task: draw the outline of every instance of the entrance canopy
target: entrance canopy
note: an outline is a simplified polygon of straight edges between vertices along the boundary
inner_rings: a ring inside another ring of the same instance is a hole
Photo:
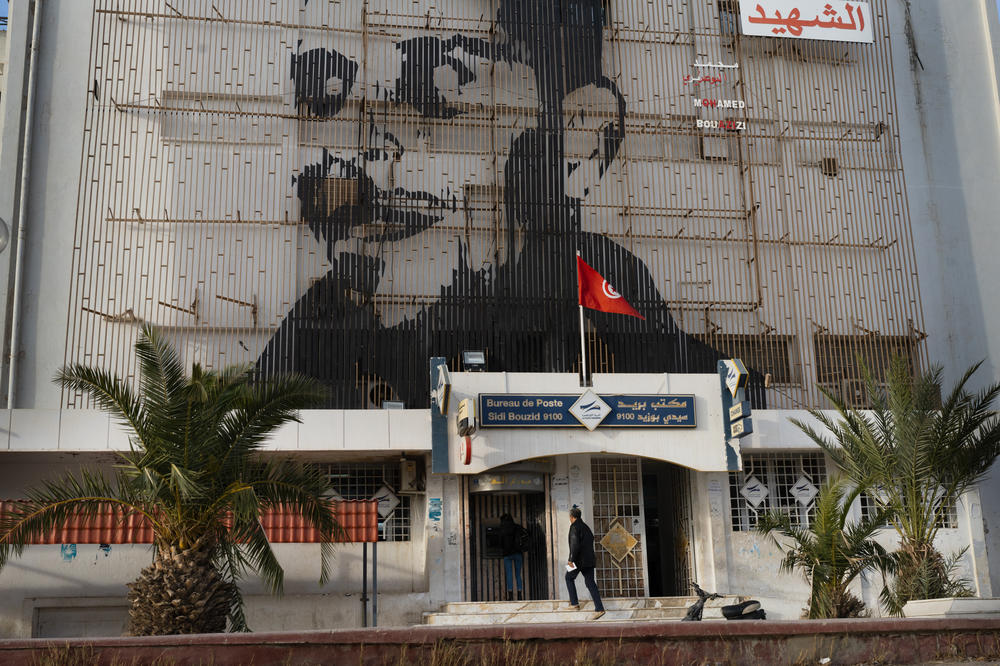
[[[525,373],[452,373],[447,428],[450,473],[476,474],[501,465],[537,457],[581,453],[613,453],[654,458],[700,471],[727,471],[727,447],[724,434],[719,375],[711,374],[593,374],[593,387],[580,388],[577,374]],[[461,402],[468,400],[461,408],[463,419],[472,408],[476,430],[466,437],[459,434],[459,413]]]

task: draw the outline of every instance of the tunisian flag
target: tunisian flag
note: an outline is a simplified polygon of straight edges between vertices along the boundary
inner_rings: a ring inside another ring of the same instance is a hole
[[[578,281],[578,301],[581,306],[603,312],[623,314],[636,317],[645,321],[643,316],[636,310],[614,289],[612,285],[578,255],[577,259]]]

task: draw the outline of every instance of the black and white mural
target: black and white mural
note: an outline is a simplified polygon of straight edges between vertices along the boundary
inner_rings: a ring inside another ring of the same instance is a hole
[[[488,3],[464,2],[470,33],[435,32],[433,15],[409,27],[367,25],[365,32],[334,26],[303,39],[289,60],[288,73],[299,112],[303,165],[290,179],[306,223],[325,254],[328,270],[312,282],[287,314],[257,361],[262,374],[296,371],[322,378],[333,389],[332,407],[378,407],[383,400],[401,400],[408,408],[428,405],[428,358],[441,355],[457,362],[463,350],[485,350],[489,371],[568,372],[580,367],[575,258],[577,249],[646,319],[586,311],[592,366],[617,372],[714,372],[719,353],[680,330],[644,261],[619,241],[581,223],[581,208],[599,188],[622,186],[607,181],[624,142],[628,101],[604,67],[607,8],[601,0],[502,0]],[[763,391],[752,391],[759,406]]]
[[[911,221],[906,203],[886,9],[871,2],[873,42],[857,43],[741,35],[738,2],[652,2],[645,0],[189,0],[94,0],[78,201],[69,272],[66,362],[99,365],[130,376],[137,323],[163,327],[188,361],[215,368],[251,362],[264,376],[294,369],[323,379],[332,388],[331,407],[370,408],[395,400],[414,408],[428,405],[428,358],[441,355],[462,370],[462,350],[482,350],[488,371],[575,372],[580,369],[575,253],[606,278],[646,319],[586,311],[587,367],[593,372],[713,372],[719,355],[740,356],[752,370],[753,402],[763,405],[760,373],[772,375],[768,407],[827,406],[818,385],[866,404],[857,358],[882,368],[895,353],[920,363],[924,331]],[[67,406],[88,406],[83,396],[66,393]]]

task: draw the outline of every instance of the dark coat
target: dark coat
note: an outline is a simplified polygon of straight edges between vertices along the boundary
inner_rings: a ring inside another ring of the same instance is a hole
[[[499,529],[500,543],[503,557],[522,553],[518,543],[518,533],[523,528],[519,525],[511,521],[512,522],[502,522]]]
[[[590,528],[580,518],[570,525],[569,536],[569,548],[570,554],[569,561],[573,562],[579,569],[596,567],[596,558],[594,548],[594,535]]]

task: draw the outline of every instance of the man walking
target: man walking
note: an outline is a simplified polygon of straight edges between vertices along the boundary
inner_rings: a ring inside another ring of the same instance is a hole
[[[582,512],[578,507],[574,506],[570,511],[570,518],[569,543],[570,555],[567,567],[566,580],[570,599],[569,610],[576,610],[580,608],[575,582],[578,574],[582,573],[588,590],[594,603],[596,612],[592,619],[597,619],[604,615],[605,611],[595,580],[594,574],[596,563],[596,558],[593,544],[594,540],[593,531],[581,520]]]

